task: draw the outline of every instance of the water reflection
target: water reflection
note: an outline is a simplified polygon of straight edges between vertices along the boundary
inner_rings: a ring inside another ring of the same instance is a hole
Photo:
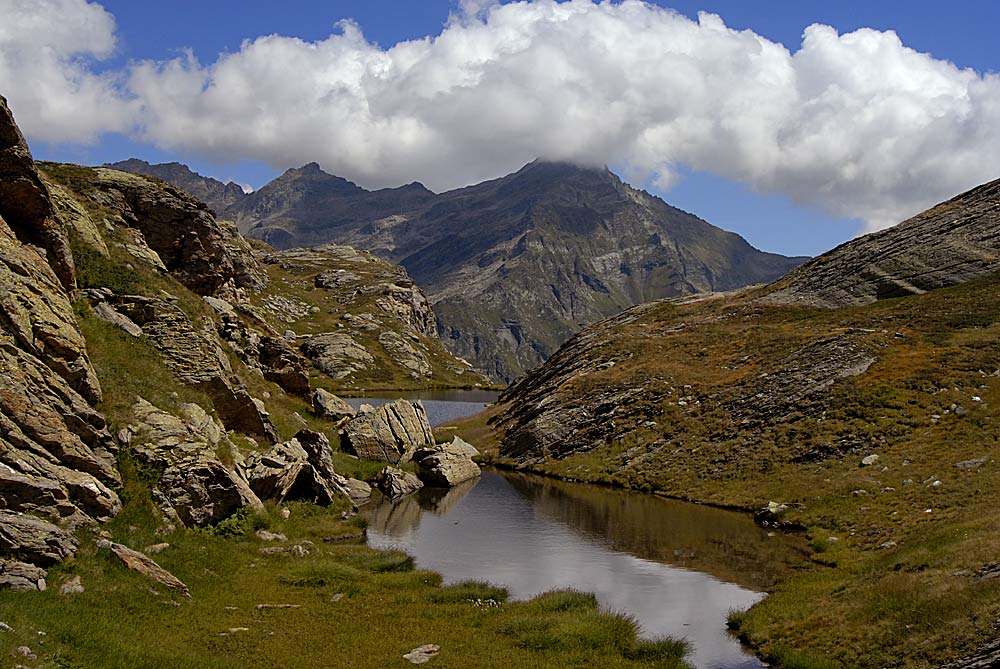
[[[400,548],[414,555],[420,567],[442,572],[447,583],[473,578],[507,585],[514,598],[527,598],[549,589],[570,587],[595,592],[603,606],[635,615],[647,636],[667,635],[687,637],[695,647],[691,660],[699,667],[739,669],[761,666],[723,630],[728,609],[747,607],[763,596],[759,592],[794,559],[797,551],[789,538],[769,537],[744,515],[637,494],[516,474],[485,473],[481,479],[449,491],[424,489],[417,495],[391,503],[374,503],[364,510],[369,520],[369,544],[383,548]]]

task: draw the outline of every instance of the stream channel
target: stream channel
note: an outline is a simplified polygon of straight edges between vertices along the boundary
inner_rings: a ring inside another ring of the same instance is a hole
[[[642,637],[668,636],[687,639],[692,647],[687,659],[698,669],[755,669],[763,666],[725,630],[728,610],[749,608],[800,556],[798,539],[780,534],[770,536],[746,514],[660,498],[652,495],[488,469],[481,477],[450,489],[426,489],[391,503],[379,497],[361,509],[369,520],[368,543],[374,548],[403,550],[414,556],[418,567],[442,573],[446,584],[475,578],[507,587],[513,599],[526,599],[551,589],[572,588],[595,593],[603,608],[627,612],[638,621]],[[450,393],[450,399],[420,397],[433,424],[438,424],[480,411],[489,396]],[[351,398],[352,404],[380,404],[388,400]]]

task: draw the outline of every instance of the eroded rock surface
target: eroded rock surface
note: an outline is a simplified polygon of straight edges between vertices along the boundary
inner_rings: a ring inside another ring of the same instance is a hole
[[[36,517],[23,514],[0,512],[0,555],[10,556],[15,560],[45,567],[51,566],[60,562],[74,554],[80,544],[72,534],[54,525]]]
[[[334,421],[338,421],[344,418],[349,418],[355,415],[356,411],[352,406],[342,399],[335,395],[323,389],[319,388],[313,391],[312,398],[312,404],[314,413],[319,417]]]
[[[391,499],[396,499],[415,492],[424,486],[423,482],[413,474],[394,467],[386,466],[375,479],[374,484],[385,496]]]
[[[332,449],[325,435],[304,429],[291,440],[275,445],[266,453],[253,454],[248,458],[245,467],[251,487],[260,498],[282,502],[288,500],[306,500],[327,506],[340,498],[351,497],[349,480],[334,472],[332,461]]]
[[[114,464],[115,446],[102,415],[91,406],[102,400],[102,390],[74,314],[70,294],[76,285],[74,265],[67,237],[45,184],[3,98],[0,98],[0,508],[4,519],[0,521],[0,559],[5,560],[4,579],[11,588],[45,582],[31,567],[16,566],[27,562],[44,568],[73,554],[78,544],[66,531],[41,517],[71,528],[112,517],[122,508],[114,489],[121,481]]]
[[[891,228],[855,239],[795,269],[785,278],[777,282],[764,301],[780,304],[803,304],[822,307],[841,307],[867,304],[881,299],[920,294],[935,289],[967,282],[996,272],[1000,266],[1000,179],[975,188]]]
[[[428,486],[450,487],[479,476],[482,472],[462,445],[451,443],[417,450],[413,457],[420,467],[420,477]]]
[[[237,466],[225,465],[218,455],[224,453],[229,461],[239,459],[239,453],[226,436],[223,427],[199,406],[192,404],[181,405],[177,416],[157,408],[143,399],[138,399],[133,408],[134,423],[128,429],[128,442],[142,462],[161,474],[154,486],[154,497],[168,516],[188,526],[205,526],[225,519],[244,506],[262,509],[262,505]]]
[[[414,452],[420,447],[434,443],[434,438],[424,408],[419,402],[413,403],[403,400],[397,400],[376,409],[361,411],[347,423],[343,431],[346,447],[360,458],[393,464],[405,463],[410,460]]]

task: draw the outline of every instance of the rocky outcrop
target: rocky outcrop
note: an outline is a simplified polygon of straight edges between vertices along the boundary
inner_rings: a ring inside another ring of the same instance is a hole
[[[357,412],[352,406],[342,399],[324,389],[318,388],[313,391],[312,398],[312,405],[314,414],[318,417],[333,421],[337,421],[354,416]]]
[[[46,188],[4,100],[0,97],[0,511],[0,558],[4,563],[2,579],[8,587],[37,589],[45,576],[39,570],[73,555],[77,545],[72,536],[46,519],[70,529],[113,517],[122,506],[113,488],[121,483],[114,461],[115,446],[102,415],[92,406],[102,399],[102,389],[87,354],[86,343],[76,321],[69,291],[75,288],[75,272],[67,238]]]
[[[857,306],[888,298],[920,294],[939,288],[960,284],[992,274],[1000,269],[1000,179],[959,195],[891,228],[855,239],[803,265],[775,284],[763,299],[774,304],[802,304],[823,307]]]
[[[8,589],[16,591],[43,591],[47,589],[46,577],[48,572],[38,566],[17,561],[0,559],[0,590]]]
[[[376,478],[374,484],[385,496],[392,500],[408,495],[422,488],[424,484],[418,477],[413,474],[387,465]]]
[[[48,190],[37,172],[31,154],[7,104],[7,100],[0,95],[0,215],[21,244],[38,248],[65,290],[75,289],[75,270],[71,251],[65,231],[58,221]]]
[[[276,445],[266,452],[249,456],[245,466],[246,475],[254,492],[261,498],[281,502],[289,500],[306,500],[322,505],[328,505],[339,499],[350,497],[352,487],[348,480],[334,471],[332,461],[332,449],[327,438],[319,433],[303,429],[291,440]]]
[[[29,515],[0,512],[0,555],[10,556],[16,561],[47,567],[57,564],[75,553],[79,544],[72,534],[50,523]]]
[[[262,290],[267,284],[266,274],[260,269],[249,244],[240,236],[232,224],[216,220],[207,206],[171,185],[146,177],[104,168],[93,168],[89,173],[87,198],[116,213],[123,225],[141,232],[145,244],[156,253],[167,270],[189,289],[201,295],[244,295]]]
[[[408,462],[418,448],[434,443],[434,437],[422,404],[409,402],[405,400],[397,400],[376,409],[363,406],[361,411],[345,425],[343,432],[345,447],[362,459],[397,464]]]
[[[145,161],[132,158],[127,160],[103,165],[107,168],[154,177],[174,185],[207,205],[218,216],[243,199],[246,195],[241,187],[232,181],[225,183],[209,177],[204,177],[192,171],[186,166],[176,162],[152,165]]]
[[[154,497],[168,518],[188,526],[205,526],[219,522],[245,506],[262,509],[262,505],[237,466],[226,465],[220,458],[221,453],[229,460],[239,460],[239,453],[226,436],[223,427],[200,407],[193,404],[181,404],[177,416],[159,409],[140,397],[133,408],[134,422],[122,435],[141,462],[160,474],[154,485]]]
[[[236,306],[225,300],[207,295],[204,300],[219,314],[218,334],[248,367],[258,371],[266,379],[275,383],[288,393],[304,397],[309,396],[310,388],[306,359],[286,341],[265,325],[257,312],[246,302]]]
[[[418,464],[420,468],[419,476],[426,485],[438,487],[452,487],[466,481],[480,476],[481,471],[462,444],[452,443],[421,449],[415,452],[413,458]]]
[[[277,433],[266,414],[235,378],[229,360],[218,343],[213,321],[207,320],[196,326],[181,308],[168,299],[129,295],[116,296],[108,291],[87,291],[95,310],[106,302],[113,306],[114,310],[139,328],[161,355],[165,364],[180,382],[202,389],[210,396],[226,427],[249,435],[261,437],[272,442],[278,439]]]
[[[401,267],[389,263],[369,253],[338,245],[323,245],[308,249],[294,249],[263,255],[264,264],[278,268],[272,271],[280,285],[289,289],[287,297],[272,289],[255,301],[258,309],[278,328],[293,327],[296,340],[302,341],[301,350],[317,370],[347,385],[354,383],[410,386],[414,383],[439,386],[485,384],[486,380],[474,372],[468,363],[454,358],[437,338],[436,317],[426,296]]]
[[[345,379],[365,369],[374,364],[375,360],[374,356],[348,332],[333,332],[318,335],[308,340],[302,347],[303,352],[316,368],[325,374],[335,379]]]

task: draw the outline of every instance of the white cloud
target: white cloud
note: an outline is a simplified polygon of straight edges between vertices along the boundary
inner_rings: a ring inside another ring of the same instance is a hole
[[[614,3],[588,0],[518,2],[501,5],[489,0],[465,0],[439,35],[383,49],[366,41],[359,27],[346,21],[335,34],[315,43],[282,36],[260,37],[206,65],[190,57],[131,66],[126,92],[142,102],[142,137],[156,145],[221,159],[260,158],[282,168],[316,160],[327,170],[372,187],[420,180],[439,190],[499,176],[538,156],[595,165],[620,164],[634,178],[668,186],[676,180],[675,165],[704,170],[844,216],[862,218],[873,228],[887,225],[973,185],[1000,176],[1000,76],[978,74],[904,47],[894,33],[863,30],[840,36],[830,27],[811,25],[794,53],[749,31],[732,30],[717,16],[703,13],[697,21],[637,0]],[[114,45],[96,40],[63,47],[63,53],[105,54]],[[77,61],[56,58],[72,82],[89,76]],[[110,18],[93,36],[110,35]],[[0,53],[6,53],[6,34],[0,31]],[[79,0],[60,4],[96,8]]]
[[[0,0],[0,93],[7,97],[23,131],[31,137],[45,141],[87,143],[95,142],[101,132],[129,130],[133,120],[134,103],[123,98],[114,74],[96,74],[88,67],[92,61],[107,58],[115,49],[114,18],[98,4],[77,0]]]

